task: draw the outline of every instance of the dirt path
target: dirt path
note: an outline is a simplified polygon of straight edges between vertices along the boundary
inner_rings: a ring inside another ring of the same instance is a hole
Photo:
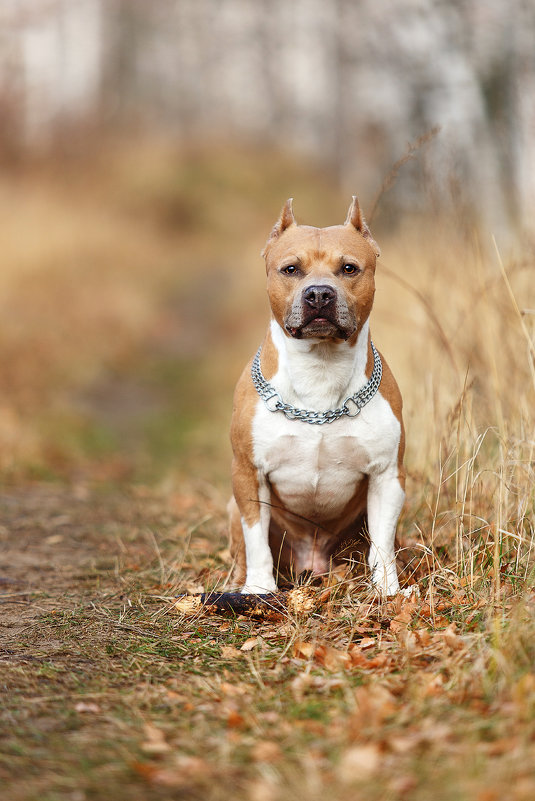
[[[139,531],[145,521],[138,501],[121,493],[95,495],[83,488],[67,489],[51,486],[37,486],[4,493],[0,501],[0,597],[3,608],[0,623],[0,637],[4,644],[17,636],[18,630],[46,613],[71,611],[99,596],[120,594],[119,568],[128,560],[130,550],[135,553],[136,562],[147,550],[147,542],[140,542]]]
[[[0,716],[0,782],[4,798],[14,801],[29,799],[85,799],[88,792],[91,797],[143,798],[142,779],[132,778],[129,762],[135,759],[144,727],[123,695],[134,691],[146,666],[132,667],[129,651],[137,651],[136,631],[141,633],[141,651],[160,638],[159,627],[151,618],[162,602],[149,599],[163,589],[157,584],[161,574],[159,543],[173,541],[177,521],[165,502],[134,491],[101,491],[45,485],[5,491],[0,501],[0,671],[3,694]],[[110,771],[119,774],[119,784],[131,780],[131,788],[108,795]],[[161,664],[165,672],[170,662],[166,653]],[[120,756],[126,747],[130,760]],[[159,681],[158,666],[153,675]]]

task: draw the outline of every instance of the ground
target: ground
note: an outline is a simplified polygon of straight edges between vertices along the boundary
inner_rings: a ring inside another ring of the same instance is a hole
[[[515,594],[508,582],[494,605],[485,582],[478,589],[450,583],[421,598],[380,603],[371,599],[362,584],[350,587],[344,581],[317,591],[319,607],[309,618],[292,615],[273,620],[175,614],[170,601],[179,586],[193,591],[221,580],[226,570],[221,511],[212,498],[158,494],[141,487],[119,490],[39,485],[7,493],[2,500],[2,682],[4,691],[0,773],[8,799],[60,799],[237,798],[270,799],[302,797],[303,784],[308,797],[428,799],[431,781],[434,799],[532,799],[535,788],[532,766],[535,753],[535,677],[526,667],[533,654],[532,641],[516,647],[516,658],[507,645],[512,620],[520,620],[525,633],[533,631],[532,597]],[[197,525],[201,504],[205,510],[197,539],[185,534]]]

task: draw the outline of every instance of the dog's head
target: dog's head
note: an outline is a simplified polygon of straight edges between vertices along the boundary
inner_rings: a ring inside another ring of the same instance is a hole
[[[345,224],[325,228],[297,225],[292,211],[292,198],[287,201],[277,222],[272,230],[262,254],[266,261],[269,297],[274,317],[288,336],[298,339],[309,338],[336,341],[350,340],[355,337],[370,314],[375,290],[375,267],[379,249],[372,237],[361,211],[357,198],[353,197]]]

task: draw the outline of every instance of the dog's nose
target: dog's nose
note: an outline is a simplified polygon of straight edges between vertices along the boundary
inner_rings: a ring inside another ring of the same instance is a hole
[[[305,291],[303,297],[304,302],[314,309],[318,310],[326,306],[336,299],[336,291],[331,287],[327,285],[314,285],[308,287]]]

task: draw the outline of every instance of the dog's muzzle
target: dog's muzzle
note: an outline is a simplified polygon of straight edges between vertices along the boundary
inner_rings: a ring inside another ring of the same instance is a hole
[[[346,301],[340,298],[336,289],[328,284],[306,286],[299,297],[295,299],[290,313],[285,322],[285,328],[293,338],[334,338],[346,340],[351,336],[356,327],[354,316],[350,314]]]

